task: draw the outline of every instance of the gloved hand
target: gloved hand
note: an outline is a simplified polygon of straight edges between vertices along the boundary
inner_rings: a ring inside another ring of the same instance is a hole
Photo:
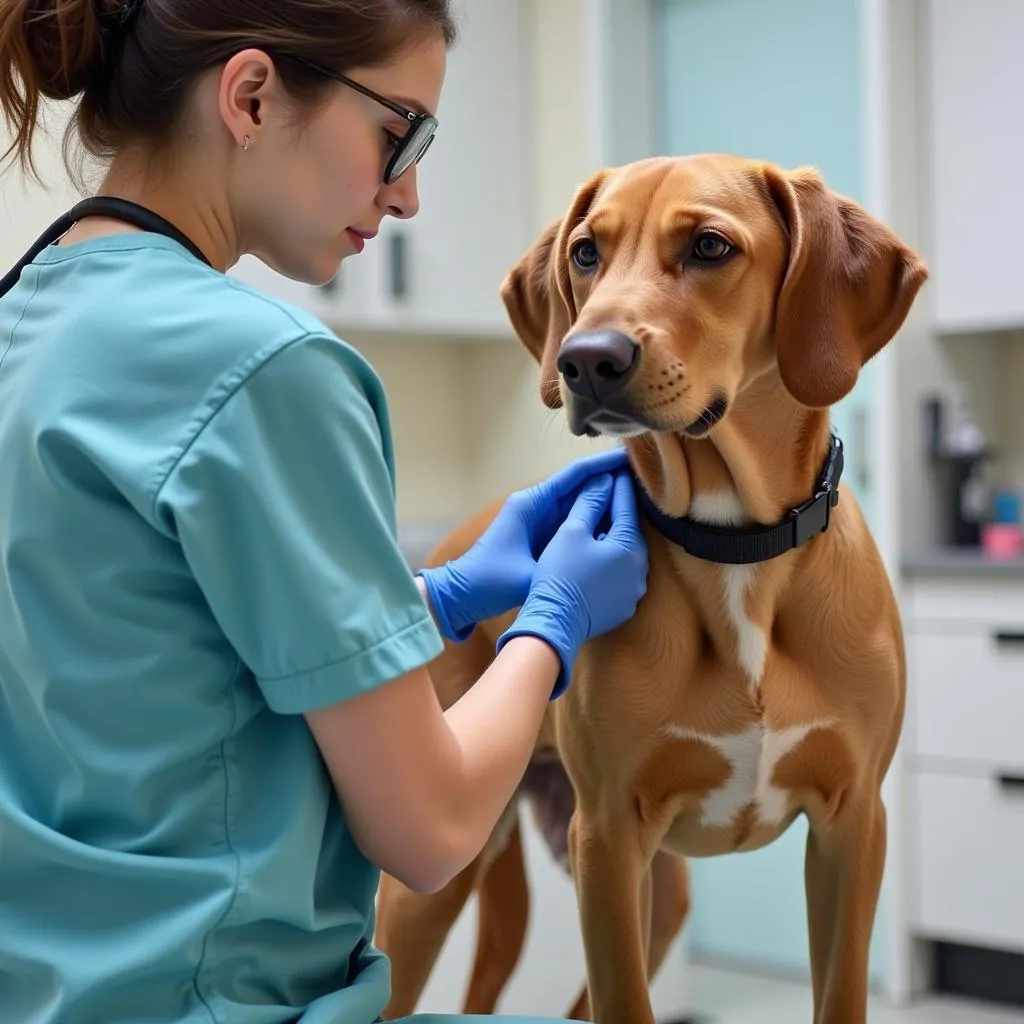
[[[418,574],[424,581],[440,632],[449,640],[464,641],[477,623],[520,606],[527,596],[539,555],[571,508],[582,486],[596,474],[611,472],[626,466],[627,453],[623,447],[578,459],[540,483],[510,495],[489,527],[466,553],[442,566],[422,569]]]
[[[568,686],[574,662],[584,641],[612,630],[631,618],[647,588],[648,548],[640,530],[637,503],[632,478],[626,470],[598,478],[585,485],[568,516],[540,556],[529,593],[513,624],[497,641],[498,652],[514,636],[533,635],[544,639],[558,652],[562,665],[551,699],[560,696]]]

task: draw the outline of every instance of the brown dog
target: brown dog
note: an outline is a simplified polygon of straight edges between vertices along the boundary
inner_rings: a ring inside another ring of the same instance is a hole
[[[595,175],[503,283],[503,297],[518,337],[540,363],[542,401],[564,411],[572,432],[624,437],[639,485],[650,552],[649,589],[633,620],[582,650],[569,691],[551,707],[537,759],[556,753],[575,794],[567,842],[580,913],[593,1018],[601,1024],[653,1024],[647,984],[675,921],[652,927],[665,892],[679,918],[686,908],[681,858],[757,849],[777,839],[801,812],[809,819],[805,874],[816,1024],[862,1024],[866,1021],[868,949],[884,867],[887,824],[880,791],[902,727],[905,689],[904,647],[898,610],[884,567],[853,495],[838,483],[843,453],[831,435],[828,408],[851,392],[861,368],[897,333],[928,273],[918,256],[858,205],[829,191],[817,173],[724,156],[649,159]],[[378,940],[394,962],[395,998],[388,1013],[410,1012],[441,942],[470,890],[481,889],[481,938],[474,984],[508,978],[525,932],[526,897],[517,839],[497,831],[488,849],[464,875],[434,897],[414,896],[388,878],[381,890]],[[467,645],[449,647],[430,671],[447,705],[481,674],[505,621],[483,624]],[[490,509],[447,539],[435,559],[452,558],[473,543],[493,513]]]

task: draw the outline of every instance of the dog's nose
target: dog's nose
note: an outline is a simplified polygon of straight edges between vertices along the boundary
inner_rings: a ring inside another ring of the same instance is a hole
[[[572,392],[600,400],[621,391],[637,369],[640,346],[629,336],[614,330],[580,332],[565,342],[558,356],[557,369]]]

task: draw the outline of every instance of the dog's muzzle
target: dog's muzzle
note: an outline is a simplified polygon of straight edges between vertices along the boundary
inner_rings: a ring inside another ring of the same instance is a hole
[[[557,369],[574,399],[569,426],[574,433],[594,432],[595,421],[606,427],[620,420],[625,427],[632,421],[624,393],[640,362],[640,346],[626,334],[612,330],[578,332],[563,344],[557,360]]]

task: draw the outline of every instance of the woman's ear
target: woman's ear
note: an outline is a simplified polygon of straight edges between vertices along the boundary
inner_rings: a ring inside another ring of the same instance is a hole
[[[800,403],[810,407],[829,407],[844,398],[855,387],[862,366],[891,340],[902,325],[917,294],[929,274],[924,262],[893,233],[856,203],[829,190],[816,170],[804,168],[788,173],[768,165],[763,169],[769,193],[789,233],[789,262],[776,304],[774,330],[779,371],[785,386]]]
[[[241,148],[247,136],[256,143],[266,119],[266,104],[274,95],[275,91],[280,92],[279,77],[272,61],[264,51],[254,48],[249,48],[232,55],[226,62],[217,79],[217,96],[218,110],[225,126],[237,145]]]

